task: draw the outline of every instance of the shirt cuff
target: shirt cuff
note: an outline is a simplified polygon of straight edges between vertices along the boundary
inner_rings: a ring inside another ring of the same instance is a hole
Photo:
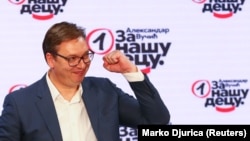
[[[123,76],[128,80],[126,81],[132,82],[143,81],[144,79],[144,77],[143,73],[139,70],[138,72],[128,73],[123,73]]]

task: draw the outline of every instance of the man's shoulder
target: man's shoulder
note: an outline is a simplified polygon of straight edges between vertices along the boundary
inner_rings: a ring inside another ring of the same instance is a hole
[[[104,77],[88,76],[86,77],[85,77],[82,83],[84,87],[85,85],[85,87],[89,86],[94,87],[92,86],[97,87],[104,87],[111,84],[113,85],[113,82],[108,78]]]
[[[9,93],[8,95],[17,96],[19,97],[25,95],[23,96],[28,96],[29,98],[30,94],[31,94],[38,91],[43,90],[44,90],[46,86],[46,82],[45,79],[41,79],[39,80],[38,80],[30,84],[27,84],[27,85],[20,88],[16,90]]]
[[[83,83],[93,83],[91,84],[96,83],[98,83],[108,81],[110,81],[109,78],[103,77],[90,76],[86,76],[83,81]]]

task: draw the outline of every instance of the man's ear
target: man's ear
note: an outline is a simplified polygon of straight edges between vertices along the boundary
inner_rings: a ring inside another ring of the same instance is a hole
[[[46,57],[45,55],[47,63],[48,64],[50,68],[54,68],[54,64],[55,60],[54,56],[50,53],[46,53]]]

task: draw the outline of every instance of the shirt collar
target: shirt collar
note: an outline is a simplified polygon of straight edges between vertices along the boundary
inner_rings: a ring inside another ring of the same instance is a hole
[[[49,77],[49,73],[47,71],[46,78],[46,79],[49,89],[50,90],[53,101],[54,101],[60,96],[62,95],[60,93],[55,86],[51,81]],[[83,92],[82,85],[80,85],[77,91],[76,95],[78,95],[76,99],[80,99],[79,98],[81,99],[82,93]]]

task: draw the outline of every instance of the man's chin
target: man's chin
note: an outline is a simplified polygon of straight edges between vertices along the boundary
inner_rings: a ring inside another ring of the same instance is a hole
[[[75,79],[75,83],[81,84],[80,83],[82,82],[84,78],[84,76],[80,77],[79,77]]]
[[[85,76],[85,73],[75,73],[72,80],[76,83],[78,83],[78,84],[82,82]]]

